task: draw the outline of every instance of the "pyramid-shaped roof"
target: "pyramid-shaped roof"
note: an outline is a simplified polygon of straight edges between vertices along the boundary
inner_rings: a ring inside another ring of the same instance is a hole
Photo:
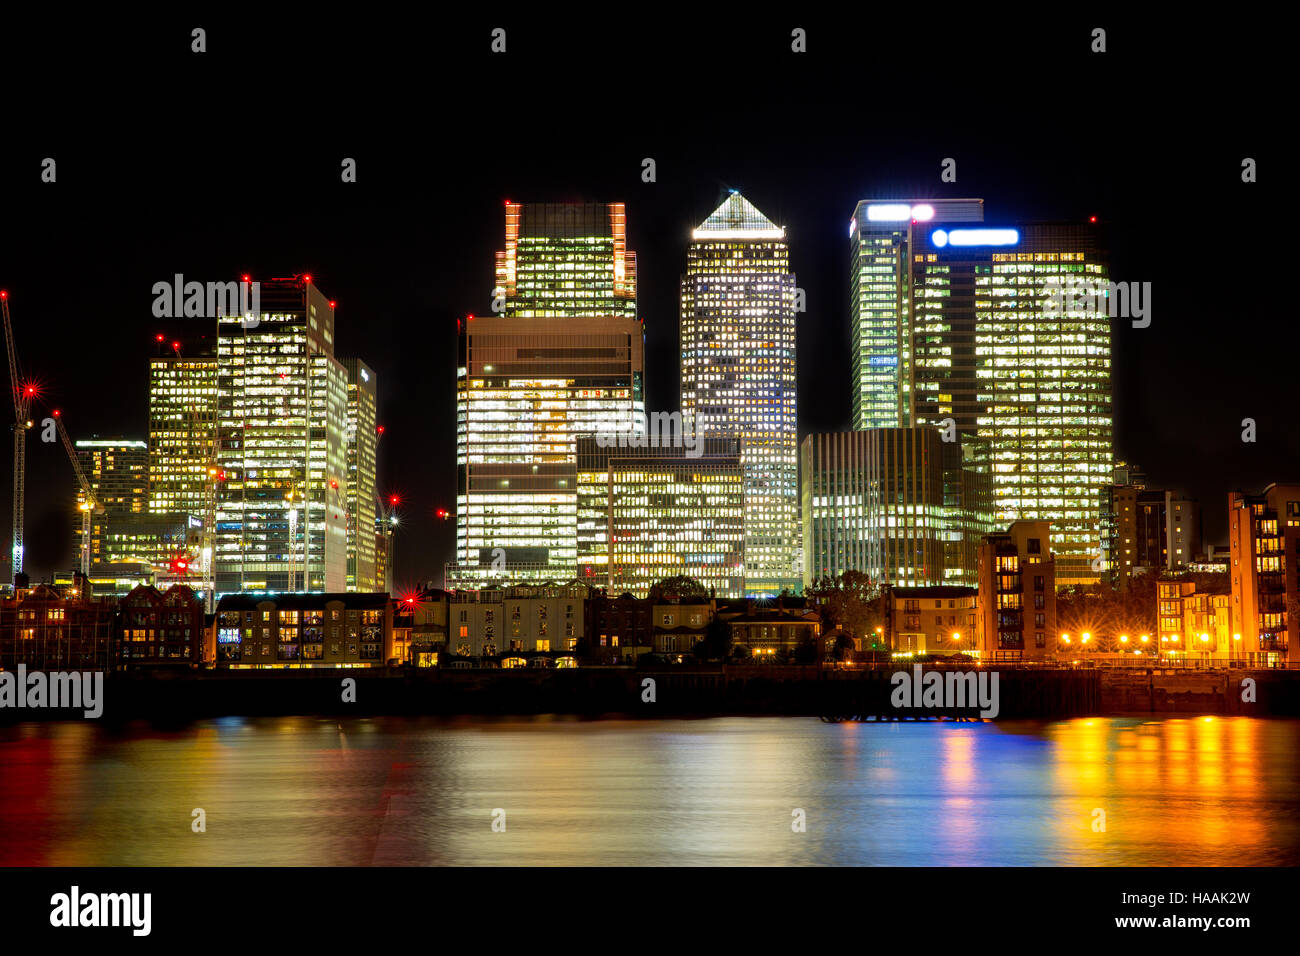
[[[784,238],[785,230],[773,223],[748,200],[737,192],[733,192],[693,233],[694,239],[761,238]]]

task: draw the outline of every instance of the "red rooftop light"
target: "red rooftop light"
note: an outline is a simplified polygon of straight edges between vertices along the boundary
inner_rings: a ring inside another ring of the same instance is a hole
[[[1090,217],[1090,222],[1092,223],[1096,223],[1098,218],[1094,215]]]
[[[310,274],[305,274],[303,278],[305,282],[309,283],[313,280]]]
[[[155,338],[157,342],[163,342],[165,337],[162,333],[158,333]]]

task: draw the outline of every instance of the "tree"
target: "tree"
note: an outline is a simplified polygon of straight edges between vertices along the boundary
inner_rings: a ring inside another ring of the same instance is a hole
[[[818,651],[816,643],[812,637],[805,635],[799,641],[794,651],[794,662],[798,664],[813,664],[817,662],[818,656]]]
[[[730,627],[724,622],[715,616],[710,621],[705,630],[701,640],[696,644],[693,650],[696,657],[701,660],[726,660],[731,653],[731,640]]]
[[[839,661],[844,659],[855,650],[855,642],[849,635],[841,631],[836,634],[830,655],[833,660]]]
[[[881,589],[867,574],[849,569],[838,576],[822,576],[807,591],[807,596],[812,598],[821,613],[825,631],[840,627],[853,638],[861,639],[874,635],[876,627],[884,623],[884,601]]]

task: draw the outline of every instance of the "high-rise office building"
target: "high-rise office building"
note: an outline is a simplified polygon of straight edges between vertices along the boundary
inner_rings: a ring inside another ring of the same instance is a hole
[[[347,591],[373,592],[377,590],[375,521],[376,517],[377,434],[376,429],[377,401],[377,382],[375,372],[358,358],[343,359],[348,375],[345,443],[347,451]]]
[[[923,331],[934,325],[933,335],[957,339],[956,348],[961,349],[971,334],[968,326],[974,317],[963,314],[947,318],[952,328],[943,331],[944,316],[933,315],[943,294],[934,276],[922,277],[918,292],[913,289],[912,267],[919,239],[939,223],[977,223],[983,221],[983,199],[892,199],[859,201],[850,221],[850,316],[854,430],[917,424],[912,415],[913,320],[917,305],[930,307],[922,310]],[[943,348],[954,349],[954,344],[936,340],[926,354],[927,369],[952,369],[940,363]],[[966,281],[960,272],[955,276],[959,284]]]
[[[76,440],[75,447],[79,464],[101,509],[91,513],[89,549],[91,565],[110,561],[107,538],[110,521],[144,513],[148,510],[149,479],[149,452],[146,442],[119,438]],[[77,520],[74,532],[74,554],[80,555],[82,546],[82,527],[81,518],[85,503],[85,495],[79,485],[76,489],[75,513]]]
[[[218,484],[216,543],[216,593],[305,591],[344,592],[347,556],[346,369],[334,356],[334,306],[306,276],[261,281],[261,314],[255,326],[236,315],[219,318],[218,363],[218,463],[226,479]]]
[[[645,598],[653,585],[667,578],[690,576],[718,597],[742,597],[744,588],[744,490],[740,443],[734,438],[700,438],[695,456],[687,448],[638,446],[604,447],[596,437],[578,439],[578,579],[616,594],[628,593]]]
[[[456,560],[445,569],[448,588],[479,588],[491,583],[569,581],[577,568],[577,438],[608,428],[631,429],[638,413],[643,414],[644,330],[636,315],[636,259],[626,246],[626,216],[622,203],[506,203],[505,249],[497,254],[494,316],[469,317],[461,323],[457,388],[457,455],[458,475]]]
[[[681,409],[683,418],[694,423],[695,432],[740,438],[745,477],[745,592],[750,595],[773,594],[802,586],[802,549],[799,520],[795,358],[795,277],[790,271],[785,228],[775,225],[744,197],[734,192],[694,230],[681,287]]]
[[[991,529],[991,490],[986,451],[976,438],[964,444],[944,442],[940,430],[932,427],[874,429],[806,435],[801,448],[803,529],[806,550],[804,581],[806,587],[822,577],[835,577],[849,570],[864,572],[880,584],[905,587],[924,587],[948,584],[973,587],[977,579],[977,544]]]
[[[187,354],[176,353],[149,359],[149,511],[156,514],[181,513],[206,516],[212,483],[209,469],[215,461],[217,362],[214,348],[210,345],[205,349],[187,349]]]
[[[571,580],[577,567],[577,439],[611,425],[630,430],[635,409],[642,408],[643,332],[639,321],[622,317],[516,319],[473,316],[464,322],[458,396],[458,474],[456,562],[447,569],[447,588],[476,588],[492,582]]]
[[[624,203],[505,203],[505,249],[496,253],[497,294],[502,298],[504,308],[496,310],[503,317],[521,318],[572,317],[621,317],[636,320],[636,255],[626,248],[626,212]]]
[[[977,326],[975,352],[979,435],[990,442],[995,513],[1001,521],[1036,520],[1050,521],[1057,586],[1094,583],[1105,574],[1104,537],[1108,490],[1113,478],[1113,443],[1110,322],[1105,294],[1091,302],[1083,297],[1053,295],[1054,291],[1078,282],[1106,288],[1109,274],[1097,227],[1043,224],[1012,229],[932,230],[918,252],[925,254],[953,246],[986,246],[990,248],[988,272],[977,274],[975,285]]]
[[[1300,552],[1300,484],[1271,484],[1258,494],[1229,493],[1230,579],[1234,657],[1243,656],[1249,663],[1272,666],[1283,663],[1294,665],[1300,661],[1300,580],[1296,559]]]

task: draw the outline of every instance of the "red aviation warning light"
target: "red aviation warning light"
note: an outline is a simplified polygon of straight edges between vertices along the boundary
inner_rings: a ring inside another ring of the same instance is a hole
[[[161,344],[165,339],[164,334],[160,333],[155,335],[155,340]]]
[[[188,556],[183,555],[178,555],[171,559],[169,564],[170,570],[174,573],[180,575],[184,575],[188,573],[190,564]]]
[[[1094,215],[1090,217],[1090,222],[1092,223],[1096,223],[1097,221],[1097,216]]]
[[[379,425],[376,429],[377,434],[381,436],[385,433],[385,428],[383,425]]]
[[[391,505],[395,506],[400,504],[401,499],[399,495],[395,494],[390,495],[389,501]]]
[[[436,512],[436,516],[440,519],[447,519],[449,515],[448,509],[440,508]]]

